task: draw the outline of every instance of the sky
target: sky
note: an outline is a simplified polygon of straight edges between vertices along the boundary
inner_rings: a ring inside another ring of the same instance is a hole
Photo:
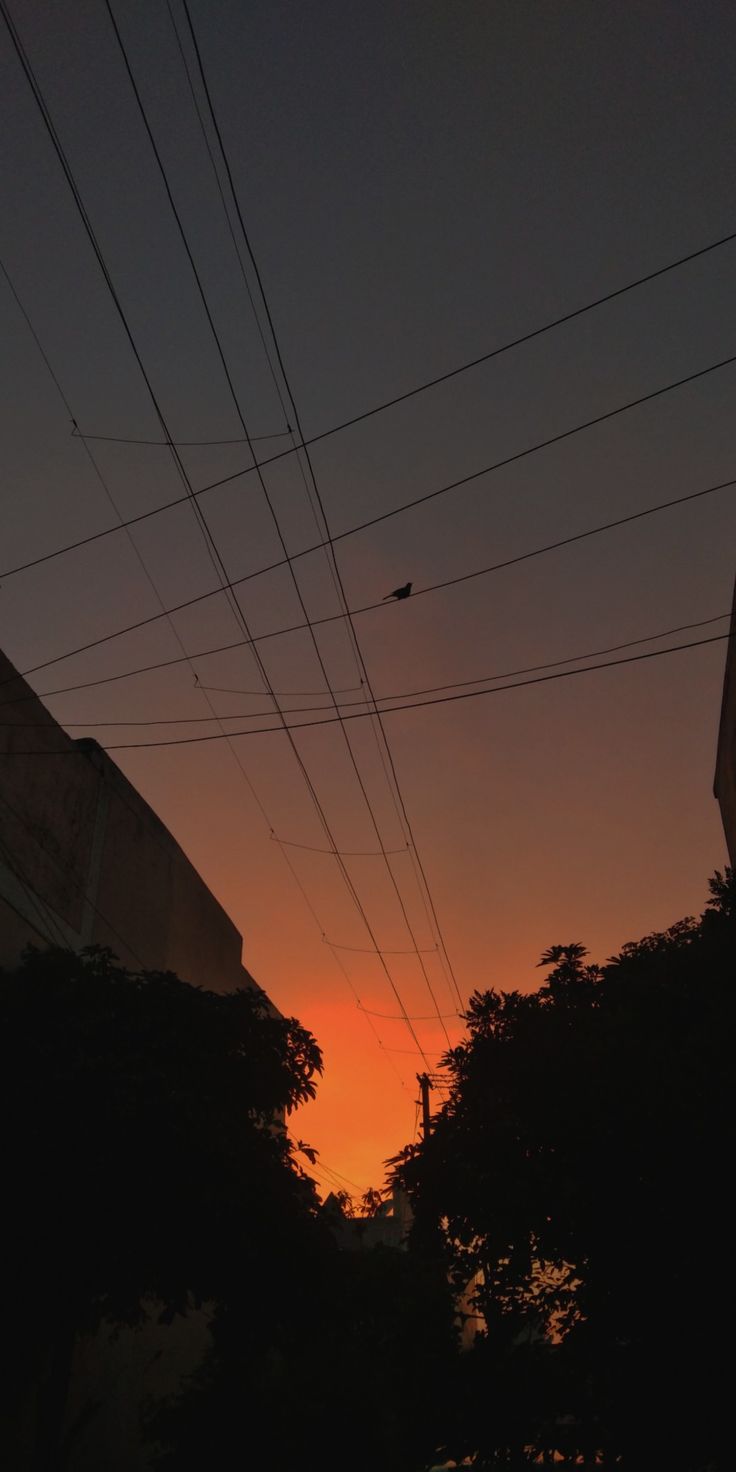
[[[736,13],[730,4],[457,3],[190,3],[207,79],[304,433],[307,439],[736,230],[733,83]],[[5,28],[0,26],[1,259],[65,397],[61,394],[1,273],[3,518],[0,643],[41,694],[189,653],[189,662],[46,700],[63,726],[109,745],[201,735],[212,707],[236,730],[270,723],[262,675],[248,646],[196,659],[197,652],[244,637],[223,593],[70,658],[65,652],[219,586],[190,502],[10,577],[16,566],[183,495],[168,448],[71,436],[70,411],[85,436],[161,440],[156,413]],[[703,908],[707,877],[726,857],[712,783],[725,648],[722,641],[666,657],[384,717],[392,759],[459,992],[539,985],[538,959],[547,945],[581,939],[599,961],[628,941]],[[354,1189],[382,1183],[384,1161],[415,1135],[418,1055],[403,1008],[432,1067],[462,1032],[458,1002],[370,720],[298,729],[292,737],[339,848],[370,933],[339,871],[300,769],[283,731],[111,754],[169,827],[244,934],[244,962],[280,1008],[314,1031],[326,1058],[319,1095],[293,1126]],[[330,532],[339,533],[736,353],[735,242],[312,447],[312,461]],[[483,577],[357,615],[353,623],[378,697],[559,661],[728,613],[736,568],[736,498],[733,487]],[[155,392],[175,440],[242,440],[243,431],[105,5],[17,0],[10,6]],[[372,604],[408,579],[419,590],[736,476],[733,364],[335,544],[349,608]],[[113,8],[250,434],[264,455],[288,447],[287,420],[250,304],[181,61],[194,62],[181,4],[114,0]],[[237,476],[200,499],[229,580],[258,570],[321,539],[295,455],[263,470],[275,520],[256,475]],[[316,649],[333,688],[362,697],[344,620],[261,642],[266,675],[285,709],[330,704]],[[324,552],[245,582],[239,603],[255,635],[302,621],[295,579],[311,620],[340,611]],[[181,458],[196,489],[250,466],[244,443],[181,447]],[[643,651],[726,631],[726,620],[639,649]],[[198,724],[101,726],[94,723],[196,719]]]

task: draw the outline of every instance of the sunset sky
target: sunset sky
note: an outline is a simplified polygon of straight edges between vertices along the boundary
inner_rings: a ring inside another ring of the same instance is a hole
[[[733,82],[736,12],[729,3],[635,5],[481,0],[308,4],[190,0],[211,93],[305,435],[309,438],[736,230]],[[712,783],[725,645],[721,641],[666,657],[384,717],[398,779],[462,1000],[478,987],[536,987],[543,948],[582,939],[596,959],[703,906],[708,875],[727,858]],[[340,850],[353,885],[386,960],[383,968],[332,855],[299,767],[282,732],[111,753],[174,834],[244,934],[244,962],[278,1005],[313,1030],[326,1055],[319,1097],[293,1123],[332,1169],[359,1188],[383,1182],[383,1162],[414,1135],[419,1056],[387,977],[389,972],[431,1065],[463,1030],[370,720],[302,728],[293,737]],[[159,610],[153,585],[167,608],[219,586],[190,503],[10,577],[15,567],[182,495],[167,447],[71,437],[68,410],[1,272],[4,517],[0,577],[0,645],[41,694],[179,656],[177,637],[166,618],[58,663],[57,656]],[[736,354],[736,241],[487,363],[316,444],[310,454],[333,535]],[[720,616],[722,620],[621,654],[725,634],[736,566],[736,488],[730,488],[481,578],[356,615],[355,628],[378,697],[490,676],[578,656]],[[407,579],[421,589],[736,476],[735,363],[335,544],[350,609],[373,603]],[[164,414],[177,441],[243,439],[237,414],[104,5],[15,0],[13,13]],[[154,409],[7,33],[2,27],[0,82],[5,105],[0,256],[82,433],[160,441]],[[180,1],[115,0],[113,7],[252,437],[285,434],[286,420],[246,293],[182,65],[171,15],[193,63]],[[235,731],[272,722],[262,678],[250,648],[196,658],[199,651],[243,637],[223,593],[172,616],[191,662],[46,699],[71,735],[93,734],[104,746],[203,735],[208,698]],[[257,476],[236,477],[200,500],[230,580],[283,555]],[[261,643],[266,673],[285,710],[331,704],[308,630]],[[263,471],[289,554],[321,540],[294,455]],[[292,574],[283,566],[241,586],[240,605],[256,635],[302,621]],[[352,702],[362,695],[344,621],[314,631],[331,685]],[[182,447],[181,456],[195,489],[250,465],[244,443]],[[339,611],[326,555],[317,551],[293,566],[310,619]],[[349,741],[423,961],[423,974],[347,750]],[[96,725],[191,718],[193,725]],[[289,446],[282,436],[256,445],[264,456]]]

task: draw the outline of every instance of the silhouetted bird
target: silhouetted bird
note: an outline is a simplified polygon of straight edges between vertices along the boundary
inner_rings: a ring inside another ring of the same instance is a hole
[[[384,596],[383,602],[392,598],[398,600],[406,599],[410,596],[412,587],[412,582],[410,581],[394,590],[389,594]]]

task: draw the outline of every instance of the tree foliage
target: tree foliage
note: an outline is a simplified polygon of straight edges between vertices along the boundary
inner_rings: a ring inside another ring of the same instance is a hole
[[[96,949],[79,956],[67,951],[30,951],[19,970],[0,975],[0,1117],[10,1272],[4,1296],[4,1322],[14,1345],[14,1374],[5,1387],[13,1400],[39,1378],[49,1403],[40,1414],[49,1436],[48,1464],[53,1458],[74,1336],[106,1322],[135,1324],[156,1304],[168,1319],[197,1302],[223,1300],[235,1280],[250,1282],[254,1318],[263,1325],[271,1314],[288,1311],[285,1265],[327,1251],[312,1182],[294,1163],[287,1135],[273,1121],[313,1095],[322,1059],[313,1037],[293,1020],[278,1016],[255,987],[222,996],[186,985],[171,974],[132,974],[116,965],[109,952]]]
[[[535,994],[489,990],[472,996],[467,1015],[468,1039],[447,1056],[451,1093],[427,1142],[404,1150],[395,1167],[415,1206],[417,1238],[440,1247],[458,1286],[471,1283],[487,1326],[467,1364],[464,1449],[492,1466],[501,1455],[527,1456],[577,1447],[622,1458],[625,1467],[725,1468],[728,1391],[721,1338],[732,1330],[725,1304],[730,1284],[729,1162],[732,1156],[731,1083],[736,965],[736,889],[729,873],[715,876],[706,913],[629,945],[599,968],[578,943],[553,947],[541,958],[548,978]]]
[[[270,1472],[292,1472],[296,1468],[319,1468],[321,1472],[370,1472],[378,1466],[388,1472],[416,1472],[434,1462],[436,1449],[445,1444],[452,1417],[456,1363],[453,1306],[446,1279],[439,1267],[398,1249],[379,1246],[368,1250],[335,1252],[298,1284],[299,1313],[271,1327],[269,1342],[254,1334],[248,1300],[235,1294],[217,1316],[212,1354],[184,1397],[159,1413],[152,1424],[155,1434],[168,1448],[160,1463],[162,1472],[199,1472],[203,1465],[220,1472],[260,1456]]]
[[[30,952],[18,971],[0,975],[1,1123],[9,1237],[3,1310],[7,1342],[13,1344],[13,1365],[3,1384],[10,1410],[2,1446],[14,1468],[27,1466],[23,1419],[29,1405],[36,1424],[33,1468],[59,1472],[70,1444],[64,1409],[74,1338],[101,1325],[136,1325],[155,1311],[165,1322],[204,1303],[210,1316],[211,1350],[182,1395],[150,1409],[149,1432],[171,1472],[227,1469],[262,1452],[275,1472],[300,1466],[366,1469],[376,1464],[401,1472],[426,1465],[443,1430],[454,1348],[453,1305],[442,1270],[396,1250],[339,1253],[310,1178],[295,1163],[293,1146],[277,1118],[313,1096],[322,1058],[313,1037],[293,1020],[277,1016],[257,988],[222,996],[186,985],[170,974],[130,974],[105,950],[77,956],[65,951]],[[363,1204],[367,1211],[381,1202],[375,1192]]]

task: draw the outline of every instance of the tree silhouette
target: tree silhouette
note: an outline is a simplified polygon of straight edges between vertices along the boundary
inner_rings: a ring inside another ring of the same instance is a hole
[[[360,1207],[360,1212],[363,1217],[368,1218],[374,1218],[380,1214],[384,1205],[384,1199],[381,1191],[370,1186],[361,1196]]]
[[[444,1273],[418,1256],[380,1245],[369,1250],[336,1251],[303,1277],[291,1295],[300,1310],[269,1324],[269,1341],[254,1333],[249,1296],[235,1291],[217,1315],[212,1356],[194,1378],[189,1393],[158,1413],[151,1428],[168,1449],[160,1461],[161,1472],[200,1472],[204,1466],[223,1472],[259,1453],[268,1472],[294,1472],[294,1468],[318,1468],[322,1472],[370,1472],[378,1466],[386,1472],[417,1472],[439,1458],[450,1437],[456,1399],[456,1362],[453,1305]]]
[[[117,966],[109,952],[30,951],[18,971],[0,975],[0,1033],[2,1040],[0,1123],[6,1196],[6,1278],[3,1308],[7,1342],[14,1344],[13,1367],[4,1384],[16,1429],[37,1404],[36,1467],[57,1467],[72,1347],[76,1336],[106,1322],[139,1323],[154,1302],[164,1319],[187,1311],[193,1303],[222,1301],[234,1280],[250,1284],[252,1316],[262,1327],[289,1292],[290,1263],[305,1264],[329,1248],[319,1225],[314,1185],[294,1164],[286,1132],[272,1126],[276,1116],[312,1096],[322,1059],[312,1036],[295,1022],[273,1014],[263,994],[254,988],[222,996],[188,986],[169,974],[132,974]]]
[[[590,965],[580,944],[554,946],[541,958],[550,973],[538,993],[475,993],[467,1012],[468,1038],[447,1056],[451,1091],[428,1140],[403,1151],[395,1170],[414,1201],[417,1240],[440,1245],[458,1287],[472,1283],[487,1326],[465,1366],[464,1449],[492,1467],[502,1458],[597,1452],[629,1468],[720,1469],[731,1459],[727,1360],[721,1342],[732,1330],[726,1298],[731,1251],[729,1162],[733,1146],[731,1086],[736,968],[736,886],[730,873],[715,875],[705,914],[628,945],[603,967]]]

